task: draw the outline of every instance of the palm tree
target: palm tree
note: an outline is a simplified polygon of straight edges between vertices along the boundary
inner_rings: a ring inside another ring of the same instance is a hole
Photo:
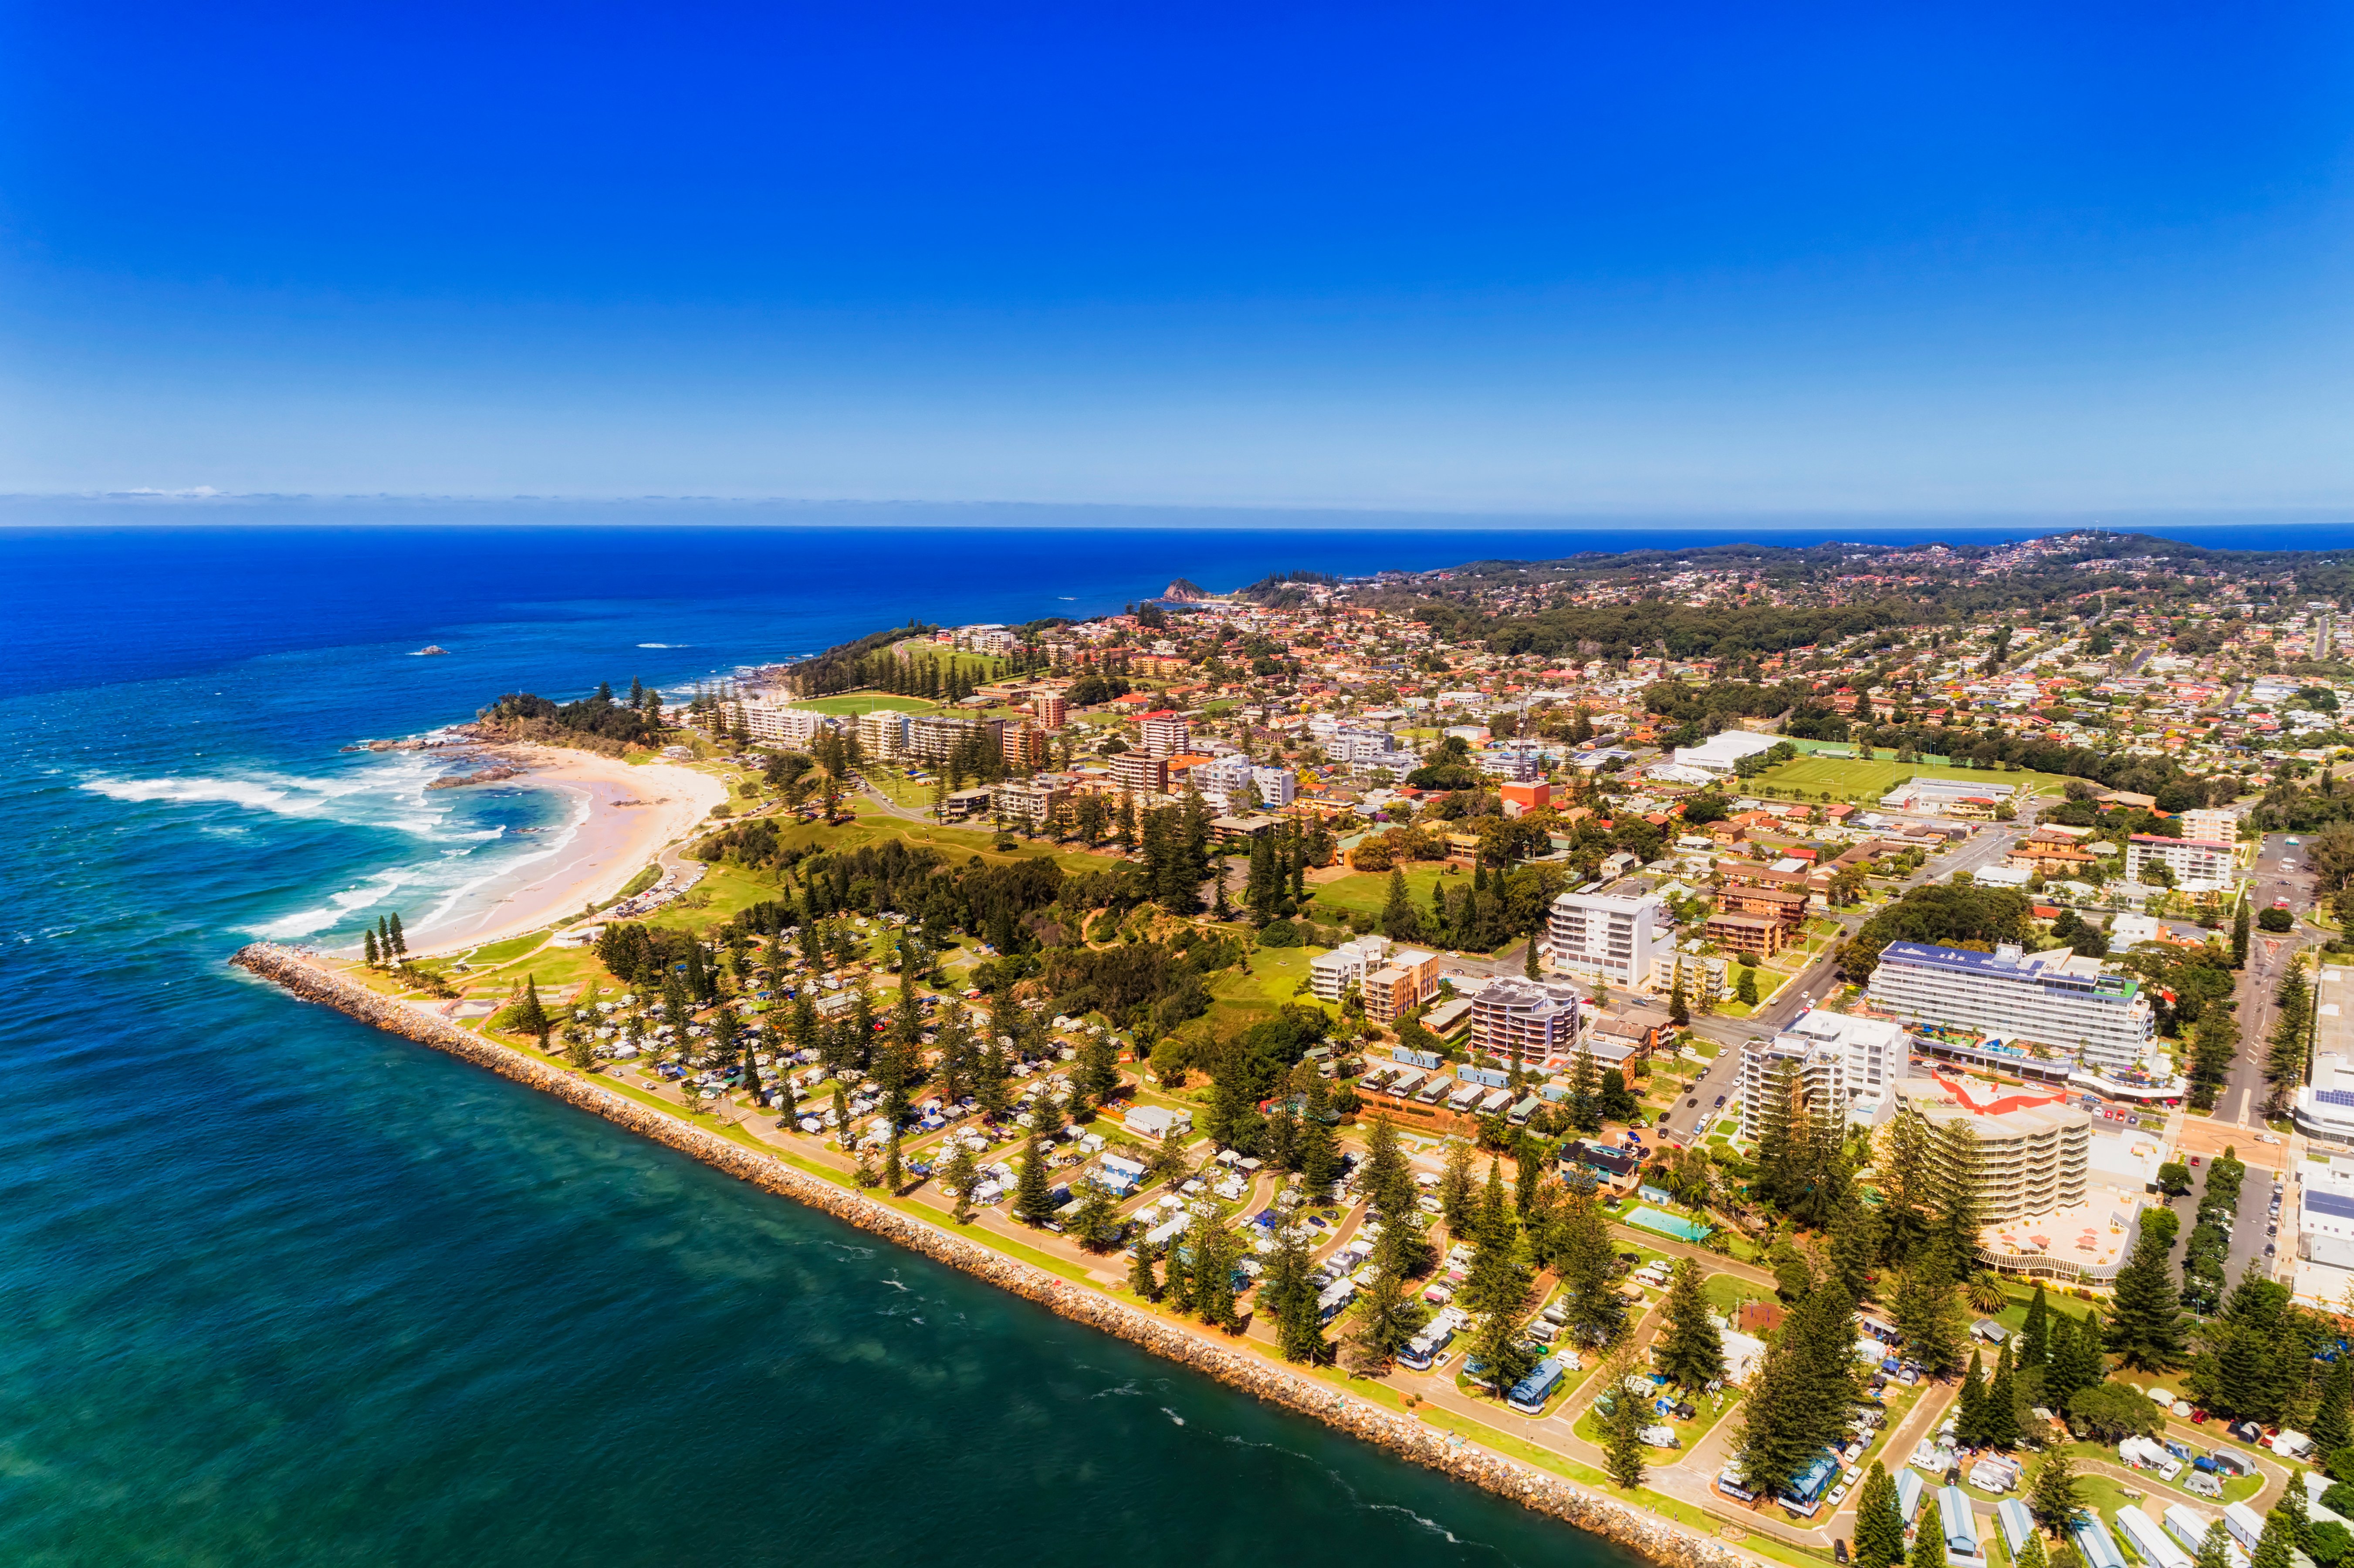
[[[2000,1311],[2009,1304],[2009,1298],[1999,1276],[1992,1270],[1980,1270],[1970,1277],[1966,1287],[1967,1298],[1975,1310],[1988,1315]]]

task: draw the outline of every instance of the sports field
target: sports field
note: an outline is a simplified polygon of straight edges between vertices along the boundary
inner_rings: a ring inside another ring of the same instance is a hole
[[[913,714],[931,713],[940,705],[919,697],[896,695],[880,692],[864,692],[855,694],[797,701],[790,705],[836,715],[861,715],[875,711],[893,710]]]
[[[2030,771],[2011,772],[1877,760],[1870,761],[1802,757],[1757,775],[1746,787],[1763,793],[1803,791],[1812,799],[1828,792],[1836,798],[1861,803],[1874,803],[1902,781],[1918,777],[2012,785],[2019,794],[2058,794],[2068,781],[2062,777]]]

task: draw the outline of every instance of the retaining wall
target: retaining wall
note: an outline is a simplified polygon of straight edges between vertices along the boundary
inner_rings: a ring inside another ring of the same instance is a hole
[[[755,1184],[794,1200],[1264,1399],[1355,1435],[1398,1455],[1571,1523],[1674,1568],[1758,1568],[1763,1560],[1628,1504],[1455,1441],[1420,1421],[1288,1371],[1252,1352],[1228,1348],[1174,1322],[1032,1266],[683,1121],[570,1072],[528,1056],[343,979],[292,950],[260,942],[239,950],[230,961],[309,1001],[330,1006],[379,1028],[456,1055],[546,1092]]]

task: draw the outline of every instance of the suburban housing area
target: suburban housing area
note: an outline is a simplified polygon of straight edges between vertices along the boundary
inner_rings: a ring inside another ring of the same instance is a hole
[[[2354,791],[2338,786],[2341,567],[2086,531],[1993,548],[1741,546],[1338,580],[1301,572],[1217,596],[1184,583],[1117,615],[956,628],[913,624],[689,694],[500,698],[471,732],[483,745],[549,740],[669,760],[724,782],[726,800],[618,900],[538,936],[419,962],[387,925],[341,962],[388,994],[1234,1344],[1382,1396],[1448,1430],[1779,1560],[2154,1563],[2337,1563],[2354,1489],[2354,1057],[2339,991],[2354,872]]]

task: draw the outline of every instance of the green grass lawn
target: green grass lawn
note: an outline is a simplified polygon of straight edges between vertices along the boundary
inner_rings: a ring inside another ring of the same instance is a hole
[[[1359,912],[1378,916],[1387,903],[1391,873],[1355,873],[1312,888],[1313,900],[1320,912],[1338,910],[1344,913]],[[1405,874],[1409,895],[1419,914],[1432,907],[1432,888],[1440,879],[1440,868],[1434,863],[1407,869]]]
[[[913,714],[938,712],[941,705],[917,697],[896,695],[881,692],[864,692],[841,695],[796,701],[793,706],[832,715],[861,715],[875,711],[893,710]],[[972,655],[960,655],[969,661]]]
[[[1258,949],[1248,956],[1251,972],[1246,975],[1239,965],[1212,976],[1208,984],[1214,1005],[1205,1019],[1221,1036],[1272,1017],[1283,1005],[1326,1006],[1310,994],[1294,994],[1300,982],[1307,979],[1310,957],[1325,949],[1299,947]]]
[[[1762,794],[1803,790],[1812,798],[1827,791],[1835,797],[1860,803],[1875,802],[1904,779],[1920,777],[2014,785],[2020,793],[2060,793],[2068,781],[2061,777],[2030,771],[2012,772],[1935,766],[1882,759],[1870,761],[1799,758],[1757,775],[1749,787]]]
[[[535,933],[491,944],[475,949],[465,958],[472,968],[477,969],[504,962],[521,956],[542,945],[546,939],[546,933]]]
[[[1750,1300],[1773,1298],[1775,1293],[1770,1287],[1747,1281],[1728,1274],[1711,1274],[1703,1283],[1703,1295],[1710,1304],[1730,1317],[1744,1303]]]

